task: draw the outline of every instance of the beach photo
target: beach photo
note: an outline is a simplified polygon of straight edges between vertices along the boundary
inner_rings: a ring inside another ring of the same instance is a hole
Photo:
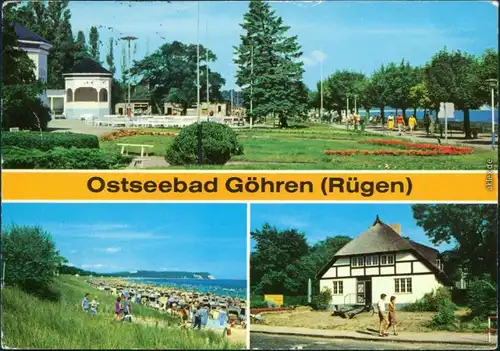
[[[485,170],[487,164],[497,170],[498,118],[498,1],[271,1],[61,1],[9,0],[3,2],[2,64],[2,163],[4,169],[152,169],[281,170]]]
[[[371,350],[412,349],[457,350],[497,349],[497,271],[498,207],[494,204],[252,204],[251,209],[250,302],[250,344],[252,349],[278,349]]]
[[[246,349],[248,332],[247,283],[247,209],[245,204],[229,204],[67,203],[8,203],[2,205],[2,310],[2,348],[67,349]]]

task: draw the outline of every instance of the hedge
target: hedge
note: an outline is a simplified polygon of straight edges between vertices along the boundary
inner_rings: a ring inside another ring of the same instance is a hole
[[[84,134],[65,132],[61,133],[57,132],[2,132],[2,147],[16,147],[24,149],[35,149],[43,151],[46,151],[54,149],[58,147],[68,148],[97,149],[99,148],[99,140],[97,136],[88,134]]]
[[[47,151],[42,151],[34,149],[25,149],[17,147],[9,147],[3,149],[3,168],[6,169],[118,169],[127,166],[132,160],[132,156],[125,156],[115,152],[104,151],[99,149],[65,148],[57,148]]]

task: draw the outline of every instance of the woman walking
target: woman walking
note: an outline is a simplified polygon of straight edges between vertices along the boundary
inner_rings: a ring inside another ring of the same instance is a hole
[[[118,296],[115,305],[115,313],[116,321],[121,321],[122,317],[122,313],[121,298],[119,297]]]
[[[396,327],[397,323],[396,316],[395,308],[396,310],[395,303],[396,298],[395,296],[391,296],[390,298],[389,309],[389,316],[388,321],[389,319],[389,323],[387,326],[385,334],[387,334],[388,329],[392,326],[393,327],[394,335],[397,336]]]

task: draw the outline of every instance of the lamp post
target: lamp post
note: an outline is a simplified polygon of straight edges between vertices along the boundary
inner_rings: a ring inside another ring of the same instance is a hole
[[[494,150],[495,146],[495,115],[494,117],[495,109],[495,103],[494,99],[495,89],[496,88],[498,83],[497,79],[488,79],[487,82],[489,85],[491,89],[491,113],[492,133],[492,147]]]
[[[198,134],[197,148],[198,154],[198,163],[201,167],[202,162],[201,139],[201,132],[200,109],[200,34],[200,1],[198,0],[197,5],[197,87],[197,112]]]
[[[208,48],[206,48],[206,88],[207,110],[207,122],[209,118],[209,62]],[[207,47],[208,45],[208,19],[206,22],[206,33],[207,37],[206,42],[207,40]]]
[[[347,99],[346,114],[346,129],[349,129],[349,98],[350,94],[346,94]]]
[[[250,129],[252,129],[253,125],[253,65],[253,58],[254,54],[253,43],[251,46],[251,71],[250,90]]]
[[[128,97],[127,112],[128,116],[131,116],[132,111],[131,110],[131,41],[139,39],[137,37],[129,36],[126,36],[119,39],[128,42]]]
[[[323,61],[321,58],[320,65],[320,123],[324,122],[323,121],[323,96],[324,98],[323,91]]]
[[[358,113],[357,106],[357,95],[354,95],[354,109],[356,111],[354,111],[356,115]]]

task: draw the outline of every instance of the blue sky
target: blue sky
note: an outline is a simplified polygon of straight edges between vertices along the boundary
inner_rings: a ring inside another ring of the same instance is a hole
[[[414,241],[437,249],[441,252],[453,248],[454,244],[445,244],[435,247],[429,240],[422,229],[416,225],[410,205],[406,204],[300,204],[262,205],[251,205],[251,230],[260,229],[265,222],[280,229],[296,229],[305,234],[309,244],[311,245],[328,237],[341,236],[355,237],[364,232],[371,226],[378,215],[381,221],[388,224],[401,224],[402,235],[407,236]]]
[[[207,271],[221,279],[246,279],[246,227],[246,204],[161,204],[133,203],[121,204],[117,203],[83,204],[41,204],[3,203],[2,208],[2,225],[16,224],[21,225],[39,225],[51,234],[61,254],[77,267],[100,272],[130,271],[137,270],[170,270]]]
[[[415,65],[422,65],[431,58],[434,53],[445,46],[449,49],[458,49],[479,55],[487,48],[498,49],[498,9],[488,1],[437,1],[429,2],[413,1],[401,2],[389,1],[383,2],[361,1],[357,2],[341,1],[322,1],[312,0],[302,2],[296,1],[274,2],[270,4],[291,28],[290,33],[298,36],[303,51],[306,72],[304,78],[307,85],[313,88],[320,77],[320,60],[324,60],[324,76],[338,69],[350,69],[370,74],[382,64],[405,58]],[[138,36],[136,60],[145,56],[148,45],[150,53],[166,42],[176,40],[187,43],[197,43],[197,1],[174,2],[72,1],[70,5],[74,35],[82,29],[87,35],[91,25],[98,25],[103,46],[100,51],[103,62],[108,49],[109,38],[130,35]],[[248,8],[248,1],[202,1],[200,5],[200,42],[208,46],[219,58],[211,68],[221,73],[227,82],[226,88],[233,88],[236,69],[233,63],[233,46],[238,45],[241,32],[239,24]],[[121,44],[115,48],[115,64],[119,70],[121,56]],[[208,20],[208,36],[206,29]]]

